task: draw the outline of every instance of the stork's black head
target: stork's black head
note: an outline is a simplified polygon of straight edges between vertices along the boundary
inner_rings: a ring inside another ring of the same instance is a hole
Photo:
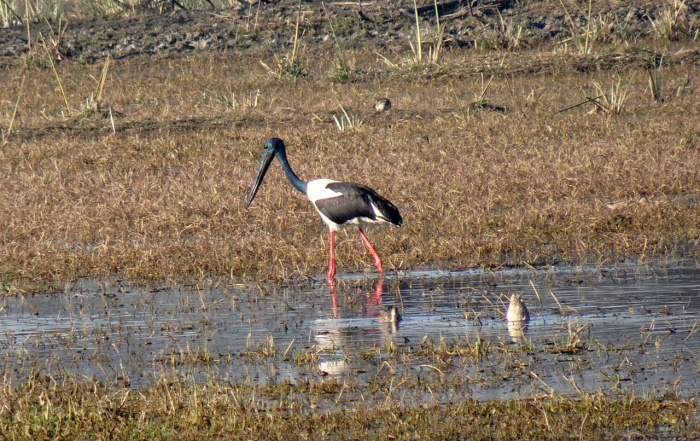
[[[283,140],[278,138],[271,138],[266,141],[264,146],[264,150],[268,153],[273,154],[280,152],[280,153],[285,151],[285,145]]]
[[[283,158],[285,157],[285,146],[283,140],[276,138],[271,138],[266,141],[263,148],[263,153],[258,168],[257,172],[245,203],[245,206],[248,207],[255,196],[271,163],[275,156]]]

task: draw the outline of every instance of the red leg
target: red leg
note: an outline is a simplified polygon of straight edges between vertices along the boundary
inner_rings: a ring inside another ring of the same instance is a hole
[[[384,288],[384,280],[382,275],[380,275],[377,282],[372,298],[373,303],[377,305],[381,305]]]
[[[328,274],[328,278],[333,284],[336,273],[335,250],[335,232],[330,230],[330,257]]]
[[[339,303],[338,304],[337,290],[337,286],[335,280],[330,281],[330,288],[332,304],[333,317],[336,318],[338,317]]]
[[[376,267],[380,274],[384,273],[381,260],[378,254],[374,248],[369,241],[367,237],[361,228],[357,228],[360,234],[363,242],[368,249],[370,253],[374,259]]]
[[[379,275],[375,287],[373,291],[368,297],[367,301],[365,305],[365,315],[368,317],[378,317],[383,302],[384,282],[383,275]]]

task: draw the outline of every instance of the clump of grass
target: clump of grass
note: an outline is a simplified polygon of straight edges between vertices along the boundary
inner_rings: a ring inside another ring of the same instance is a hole
[[[515,50],[520,49],[520,43],[523,29],[522,26],[518,26],[517,31],[511,19],[510,21],[505,21],[499,10],[498,33],[501,47],[507,50]]]
[[[498,11],[499,22],[491,24],[482,24],[481,30],[471,35],[471,40],[475,49],[486,50],[520,50],[522,34],[522,26],[515,27],[512,19],[506,21]]]
[[[258,108],[261,93],[259,89],[254,90],[246,93],[242,93],[228,92],[224,94],[212,93],[213,99],[225,109],[228,110],[250,110]]]
[[[694,35],[689,25],[688,15],[688,7],[684,0],[673,0],[672,4],[670,0],[662,8],[661,16],[655,19],[648,17],[657,36],[662,39],[670,41],[677,41],[685,37],[691,36],[692,40],[697,40],[700,30],[695,30]]]
[[[662,60],[653,68],[648,70],[649,88],[652,100],[658,102],[663,102],[662,93],[662,85],[660,71],[660,67],[662,64]]]
[[[357,128],[361,122],[358,118],[348,113],[339,101],[336,101],[340,107],[341,111],[340,117],[333,115],[333,119],[336,127],[339,131],[343,132],[349,130]]]
[[[336,51],[336,55],[333,61],[328,77],[332,82],[343,83],[350,81],[355,78],[357,72],[349,61],[347,60],[338,40],[333,24],[329,17],[324,3],[322,3],[323,8],[327,18],[328,25],[331,31]]]
[[[27,20],[27,30],[28,50],[22,59],[23,63],[26,67],[30,67],[42,69],[54,68],[57,63],[61,61],[62,57],[61,50],[62,42],[69,22],[60,15],[57,20],[57,29],[55,30],[48,20],[46,22],[50,32],[45,36],[39,32],[36,43],[32,40],[29,22]]]
[[[254,343],[252,334],[248,334],[247,343],[246,356],[259,360],[267,358],[273,358],[277,356],[278,352],[276,345],[274,341],[274,337],[270,335],[266,336],[263,342],[259,343]]]
[[[597,96],[587,97],[585,101],[576,104],[565,108],[556,112],[556,114],[565,112],[589,103],[594,105],[592,112],[601,111],[609,115],[618,115],[622,113],[628,99],[630,87],[630,83],[623,85],[620,78],[612,81],[609,91],[598,81],[592,82]]]
[[[592,99],[592,101],[596,109],[604,112],[610,115],[617,115],[621,114],[626,104],[628,97],[630,88],[629,83],[623,85],[621,78],[613,81],[608,92],[605,89],[599,82],[594,82],[593,84],[595,88],[597,97]]]
[[[30,52],[26,54],[22,58],[22,62],[24,66],[28,68],[45,69],[51,68],[52,64],[51,57],[43,51],[39,52]]]
[[[445,28],[441,24],[437,0],[434,0],[435,13],[436,19],[436,28],[431,40],[425,40],[420,24],[420,18],[418,10],[417,1],[413,0],[415,27],[415,42],[409,39],[410,54],[404,58],[403,65],[411,67],[426,64],[437,64],[440,60],[444,51],[445,37]],[[399,65],[391,61],[381,54],[377,54],[386,64],[393,68],[398,68]],[[427,54],[424,50],[424,45],[427,46]]]
[[[437,0],[434,0],[435,15],[436,21],[436,29],[434,38],[432,44],[429,46],[428,57],[429,62],[435,64],[439,62],[442,55],[443,50],[445,41],[445,28],[441,25],[440,20],[440,16],[438,8]],[[416,4],[415,0],[414,1],[414,5]]]
[[[275,68],[268,67],[268,65],[261,61],[261,63],[269,73],[281,79],[285,77],[297,79],[306,75],[306,66],[298,59],[299,41],[300,37],[299,34],[301,18],[301,2],[299,2],[297,13],[295,28],[295,32],[291,52],[280,57],[276,53],[274,57],[275,63]]]
[[[634,36],[630,29],[630,24],[631,16],[629,13],[624,19],[620,20],[615,14],[599,14],[594,24],[593,39],[594,42],[599,42],[604,44],[609,43],[627,43]]]
[[[484,77],[482,73],[481,80],[481,91],[477,94],[474,95],[474,100],[469,104],[470,109],[477,110],[486,108],[490,105],[488,100],[486,94],[490,86],[493,79],[493,76],[490,77],[488,81],[484,84]]]
[[[6,27],[14,21],[18,22],[57,21],[68,13],[79,18],[98,18],[131,17],[150,12],[165,13],[178,9],[187,10],[209,10],[217,8],[211,0],[134,0],[130,1],[108,0],[78,0],[70,2],[64,1],[53,1],[39,0],[28,2],[20,0],[1,0],[0,5],[0,25]],[[225,8],[234,6],[238,3],[233,0],[221,0],[218,5]]]
[[[203,348],[199,347],[193,348],[188,344],[185,349],[173,350],[167,360],[171,367],[176,367],[184,365],[206,365],[216,363],[217,361],[206,346]]]
[[[585,28],[580,28],[567,13],[567,18],[571,32],[571,37],[560,42],[560,50],[567,52],[569,43],[574,42],[579,53],[585,54],[589,54],[593,53],[595,48],[605,44],[620,43],[628,44],[630,39],[634,38],[634,34],[630,29],[630,21],[632,18],[631,12],[621,21],[617,15],[611,13],[605,14],[601,13],[594,17],[589,9],[588,21]]]
[[[694,90],[692,84],[690,75],[689,74],[681,84],[675,88],[675,97],[680,98],[685,97],[692,94]]]
[[[322,354],[324,350],[323,348],[320,349],[314,346],[309,349],[295,351],[289,358],[291,362],[300,365],[316,365],[319,361]]]
[[[21,23],[23,21],[21,17],[16,11],[14,6],[11,2],[7,1],[2,1],[0,4],[0,27],[8,27],[12,24]]]
[[[45,41],[42,41],[44,48],[51,67],[56,79],[60,93],[64,103],[66,111],[69,117],[72,112],[67,98],[65,90],[62,83],[61,78],[56,67],[56,64],[54,60],[54,55],[48,47]]]
[[[286,54],[281,57],[277,55],[274,56],[275,65],[272,67],[261,61],[262,66],[272,75],[280,79],[285,78],[297,79],[306,75],[306,66],[297,58],[296,49],[296,40],[291,54]]]
[[[332,83],[349,83],[359,81],[369,76],[368,72],[361,69],[355,68],[356,64],[354,60],[348,61],[343,57],[338,56],[334,59],[330,69],[326,76]]]
[[[353,76],[353,70],[346,64],[341,60],[335,59],[329,72],[328,77],[332,82],[343,83],[350,81]]]
[[[582,333],[589,330],[588,324],[577,327],[568,322],[567,329],[567,335],[563,338],[555,338],[554,342],[554,346],[551,351],[552,353],[575,354],[587,348],[587,345],[583,343]]]
[[[413,355],[420,355],[427,356],[432,359],[443,359],[446,357],[468,357],[478,360],[484,357],[488,354],[490,347],[490,342],[484,341],[478,333],[473,342],[466,340],[458,338],[448,341],[441,337],[437,342],[427,336],[423,338],[417,351],[413,351]]]
[[[414,11],[415,27],[415,33],[416,41],[415,45],[409,41],[413,55],[412,60],[414,64],[422,63],[423,59],[422,52],[422,33],[420,25],[417,3],[416,0],[413,0]]]
[[[576,23],[569,13],[565,5],[563,0],[558,0],[564,10],[571,35],[570,39],[564,41],[565,44],[570,41],[574,41],[578,47],[580,54],[592,54],[594,45],[607,34],[605,33],[610,31],[611,27],[609,18],[601,15],[595,20],[592,14],[592,0],[588,0],[588,8],[586,16],[586,26],[582,30]]]
[[[105,103],[103,99],[104,87],[106,83],[111,59],[112,58],[106,57],[99,79],[95,79],[95,90],[86,98],[84,112],[84,116],[88,116],[96,114],[111,117],[113,132],[114,130],[114,125],[111,107]]]

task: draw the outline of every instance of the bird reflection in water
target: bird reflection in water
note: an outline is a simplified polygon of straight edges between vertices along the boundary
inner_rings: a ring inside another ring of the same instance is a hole
[[[365,309],[367,317],[374,317],[379,315],[379,308],[381,307],[384,290],[384,279],[380,276],[377,280],[373,290],[368,299]],[[337,291],[338,289],[338,283],[332,280],[329,284],[331,296],[333,318],[339,318],[339,304]]]
[[[314,340],[320,351],[321,355],[318,364],[319,371],[323,374],[335,376],[347,374],[362,368],[353,364],[354,358],[348,350],[357,346],[359,342],[363,342],[363,346],[388,345],[392,344],[401,319],[398,307],[383,305],[384,280],[381,276],[376,281],[372,290],[368,293],[364,306],[363,317],[374,319],[367,325],[354,326],[350,324],[356,319],[342,320],[338,297],[338,286],[343,284],[329,283],[332,305],[332,319],[318,319]]]

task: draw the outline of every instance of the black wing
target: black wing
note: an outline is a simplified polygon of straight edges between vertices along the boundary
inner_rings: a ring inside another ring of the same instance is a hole
[[[377,194],[372,188],[359,184],[342,182],[328,183],[327,188],[343,195],[338,197],[316,201],[316,205],[319,211],[332,221],[341,225],[359,218],[365,218],[374,221],[382,221],[391,223],[398,226],[402,225],[402,218],[400,212],[391,202]],[[377,208],[378,214],[373,210],[372,205]]]

